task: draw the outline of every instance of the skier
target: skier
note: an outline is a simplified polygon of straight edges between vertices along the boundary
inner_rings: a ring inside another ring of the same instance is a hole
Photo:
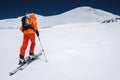
[[[19,53],[20,59],[19,60],[19,64],[25,63],[25,59],[24,58],[26,49],[28,45],[29,39],[31,42],[29,53],[29,58],[32,58],[30,59],[34,58],[34,54],[35,42],[35,32],[38,38],[39,37],[38,26],[37,25],[37,21],[36,17],[34,13],[31,13],[31,14],[24,16],[21,21],[22,21],[22,26],[20,26],[20,31],[24,32],[23,33],[23,41],[22,45],[20,49],[20,55]]]

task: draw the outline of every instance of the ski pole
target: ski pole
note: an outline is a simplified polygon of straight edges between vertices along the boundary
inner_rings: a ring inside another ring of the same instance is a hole
[[[47,63],[48,61],[44,51],[41,41],[38,35],[38,38],[42,51],[46,60]]]

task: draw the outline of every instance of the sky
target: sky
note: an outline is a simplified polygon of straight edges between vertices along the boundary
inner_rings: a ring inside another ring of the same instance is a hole
[[[101,9],[112,13],[118,15],[120,15],[120,10],[119,12],[120,6],[120,0],[1,0],[0,3],[0,19],[14,18],[25,15],[27,13],[25,12],[30,13],[35,13],[40,15],[47,16],[57,15],[70,10],[78,7],[87,6],[92,7],[97,9]]]

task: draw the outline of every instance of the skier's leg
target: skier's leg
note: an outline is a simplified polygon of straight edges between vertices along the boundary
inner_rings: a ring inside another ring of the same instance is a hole
[[[24,34],[23,41],[22,45],[20,49],[20,57],[24,56],[22,57],[24,57],[25,55],[25,51],[28,45],[29,38],[28,35]]]
[[[35,34],[32,34],[28,37],[30,38],[31,44],[29,52],[30,55],[34,55],[35,42]]]

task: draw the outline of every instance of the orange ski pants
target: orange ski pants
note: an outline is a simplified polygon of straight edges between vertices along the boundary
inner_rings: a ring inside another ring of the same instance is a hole
[[[29,39],[31,42],[30,49],[29,50],[29,54],[30,54],[34,53],[35,43],[35,34],[24,34],[23,41],[22,45],[20,49],[20,54],[21,56],[25,56],[25,52],[28,45]]]

